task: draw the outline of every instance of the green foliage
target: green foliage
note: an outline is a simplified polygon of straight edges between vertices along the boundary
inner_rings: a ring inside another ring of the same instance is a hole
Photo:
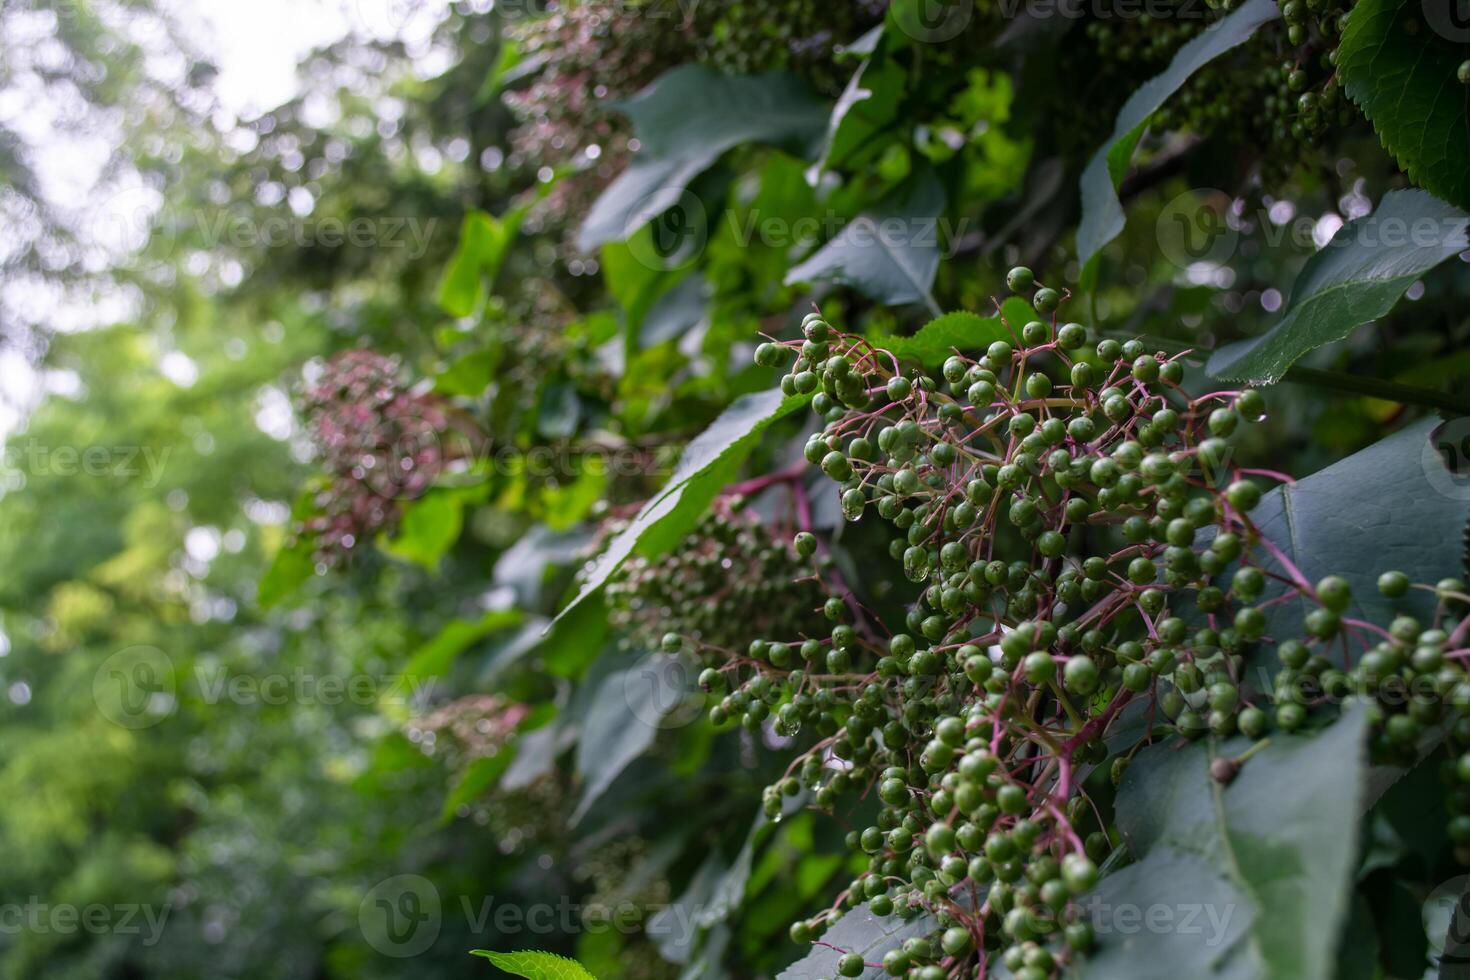
[[[575,961],[551,953],[535,952],[502,953],[485,950],[474,950],[471,955],[482,956],[507,973],[532,980],[596,980],[593,976]]]
[[[1417,185],[1459,207],[1470,208],[1470,182],[1462,162],[1470,152],[1470,127],[1465,124],[1470,91],[1456,74],[1470,53],[1470,42],[1452,3],[1431,2],[1419,4],[1396,0],[1368,0],[1355,6],[1344,30],[1337,63],[1345,93],[1363,109],[1388,150]]]
[[[1453,880],[1470,860],[1470,597],[1465,580],[1470,332],[1463,181],[1470,64],[1442,6],[1343,0],[1153,5],[1141,12],[909,0],[592,3],[440,5],[423,40],[344,40],[309,56],[302,96],[243,124],[214,112],[207,65],[166,83],[136,40],[177,33],[151,2],[88,7],[27,0],[0,11],[0,93],[27,105],[48,85],[87,119],[124,107],[106,174],[169,190],[147,246],[104,269],[44,189],[26,130],[0,119],[7,271],[22,278],[0,318],[0,375],[35,380],[35,404],[0,403],[7,447],[0,473],[0,789],[0,905],[135,906],[169,911],[158,935],[26,929],[1,936],[0,977],[354,978],[483,976],[478,958],[522,977],[971,977],[1280,977],[1417,976],[1438,968]],[[127,285],[122,324],[60,332],[30,321],[54,284]],[[1187,928],[1125,930],[1109,911],[1197,913]],[[271,245],[226,234],[283,220],[298,235]],[[382,237],[333,245],[315,232],[337,221]],[[87,470],[56,451],[101,448],[114,465]],[[304,677],[325,683],[267,699],[271,685]]]

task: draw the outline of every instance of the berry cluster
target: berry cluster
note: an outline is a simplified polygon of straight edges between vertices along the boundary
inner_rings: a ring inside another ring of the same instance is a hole
[[[768,634],[793,633],[816,622],[811,610],[821,597],[813,563],[779,533],[743,510],[739,496],[720,500],[676,549],[655,561],[639,557],[627,562],[606,588],[610,622],[633,644],[645,650],[654,649],[667,633],[691,640],[711,662],[730,662],[752,630]]]
[[[817,735],[764,797],[768,815],[806,788],[819,808],[832,809],[845,794],[875,794],[881,805],[871,825],[848,834],[869,864],[829,908],[792,926],[793,939],[812,942],[846,910],[866,901],[877,914],[932,915],[935,931],[888,952],[880,964],[890,975],[923,978],[982,976],[999,961],[1020,978],[1052,977],[1093,944],[1092,928],[1073,901],[1092,888],[1112,842],[1080,775],[1110,757],[1102,741],[1125,710],[1147,712],[1151,736],[1262,735],[1307,724],[1311,706],[1341,700],[1325,682],[1341,681],[1375,713],[1378,753],[1403,753],[1470,688],[1463,666],[1467,627],[1426,630],[1406,616],[1386,630],[1347,617],[1351,588],[1337,575],[1310,584],[1250,519],[1272,474],[1234,465],[1229,439],[1238,428],[1265,416],[1263,396],[1251,389],[1192,397],[1181,388],[1183,365],[1136,342],[1092,341],[1086,327],[1053,316],[1066,297],[1017,267],[1007,279],[1046,319],[1011,325],[976,358],[955,351],[936,377],[810,315],[800,340],[761,344],[757,364],[790,364],[782,390],[808,395],[826,426],[807,443],[805,457],[839,485],[842,510],[854,522],[874,514],[891,529],[891,553],[918,592],[901,628],[892,631],[847,591],[832,595],[822,607],[833,623],[824,633],[752,641],[746,657],[703,671],[700,686],[720,699],[709,716],[793,737],[810,728]],[[1375,680],[1436,671],[1432,695],[1405,706],[1375,697]],[[1246,685],[1245,666],[1272,645],[1282,664],[1274,700]],[[878,966],[849,951],[837,965],[844,977]],[[1465,599],[1460,582],[1434,585],[1446,608]],[[1379,586],[1390,597],[1410,588],[1407,577],[1391,572]],[[817,538],[801,529],[792,543],[803,554],[816,552]],[[1228,782],[1249,754],[1216,767],[1215,778]],[[1133,753],[1125,750],[1109,768],[1116,781]],[[1287,615],[1287,599],[1302,599],[1305,615]],[[1470,833],[1470,805],[1453,830]]]
[[[304,390],[301,400],[313,441],[331,481],[314,500],[316,512],[295,531],[314,540],[315,560],[330,566],[342,560],[359,542],[395,526],[401,511],[401,500],[418,497],[432,484],[445,464],[442,437],[447,427],[447,416],[430,399],[405,387],[397,360],[366,350],[349,350],[329,361],[318,379]]]

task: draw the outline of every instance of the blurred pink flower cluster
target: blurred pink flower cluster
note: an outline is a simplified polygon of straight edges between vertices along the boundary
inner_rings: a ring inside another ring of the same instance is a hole
[[[301,397],[313,440],[330,483],[315,498],[315,512],[301,530],[313,540],[316,561],[336,564],[360,542],[396,526],[403,501],[423,495],[444,468],[443,435],[447,427],[446,415],[429,397],[413,392],[404,384],[398,360],[366,350],[349,350],[334,357]]]

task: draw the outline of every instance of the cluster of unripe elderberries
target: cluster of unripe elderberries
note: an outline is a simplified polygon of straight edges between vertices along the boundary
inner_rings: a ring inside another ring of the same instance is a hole
[[[606,590],[611,624],[635,646],[652,650],[670,633],[680,640],[675,649],[683,649],[685,637],[711,660],[728,661],[753,631],[771,634],[794,633],[818,620],[811,608],[822,598],[813,562],[784,537],[743,509],[743,499],[722,497],[673,551],[655,560],[636,556],[623,565]]]
[[[1440,695],[1464,685],[1465,628],[1426,631],[1406,616],[1385,630],[1348,618],[1351,588],[1336,575],[1311,584],[1251,521],[1267,480],[1286,478],[1234,465],[1229,440],[1238,427],[1264,418],[1265,400],[1256,390],[1186,393],[1181,362],[1134,341],[1094,340],[1086,327],[1054,316],[1066,297],[1018,267],[1007,280],[1045,319],[1004,324],[1007,339],[976,338],[977,357],[956,349],[936,376],[810,314],[799,340],[761,344],[757,364],[788,367],[782,390],[807,395],[825,426],[807,442],[805,456],[837,484],[845,517],[886,523],[893,557],[916,594],[901,625],[885,625],[849,592],[838,591],[821,606],[832,625],[822,633],[751,641],[747,656],[703,671],[700,686],[721,698],[710,713],[717,725],[733,718],[791,737],[814,732],[780,781],[765,790],[765,811],[778,816],[784,798],[810,792],[817,808],[833,809],[844,795],[876,795],[880,806],[871,824],[848,835],[868,863],[830,907],[791,926],[797,942],[816,941],[835,920],[864,902],[878,915],[932,916],[935,929],[881,957],[887,974],[916,978],[978,976],[997,961],[1025,980],[1054,976],[1094,943],[1093,928],[1074,901],[1091,889],[1114,842],[1083,787],[1082,774],[1110,757],[1102,741],[1125,710],[1147,712],[1149,737],[1245,734],[1255,738],[1304,725],[1331,671],[1353,680],[1378,721],[1378,746],[1407,745],[1453,701],[1392,710],[1373,700],[1371,680],[1402,670],[1441,671]],[[1247,684],[1246,667],[1271,646],[1282,665],[1274,698]],[[880,965],[844,951],[836,970],[848,977]],[[1390,572],[1379,586],[1390,597],[1410,588],[1407,577]],[[1447,603],[1463,599],[1464,586],[1450,580],[1433,586]],[[1282,593],[1305,599],[1305,615],[1282,616]],[[814,554],[820,542],[804,530],[792,542],[801,554]],[[1135,745],[1115,755],[1110,771],[1119,780]],[[1230,781],[1243,758],[1216,768],[1215,779]],[[1351,667],[1349,643],[1372,648]],[[1267,635],[1268,621],[1297,637]],[[682,637],[671,632],[664,648],[679,649]],[[1470,840],[1470,805],[1459,820]],[[1470,721],[1454,736],[1470,744]]]

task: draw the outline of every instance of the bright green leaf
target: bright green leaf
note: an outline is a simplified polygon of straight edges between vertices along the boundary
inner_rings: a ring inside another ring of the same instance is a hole
[[[1001,313],[990,318],[966,311],[957,311],[945,314],[933,320],[910,337],[878,336],[869,339],[874,346],[889,351],[899,357],[918,361],[927,367],[937,367],[958,349],[963,351],[983,349],[993,342],[999,340],[1015,343],[1022,326],[1037,317],[1034,310],[1023,300],[1012,296],[1003,303]]]
[[[482,211],[472,210],[464,218],[458,245],[443,274],[438,289],[438,304],[448,314],[456,318],[468,316],[484,301],[486,282],[493,283],[505,254],[515,237],[525,213],[525,208],[517,208],[498,219]]]
[[[484,957],[497,967],[510,974],[530,980],[597,980],[588,971],[575,961],[552,953],[536,951],[525,951],[504,953],[485,950],[472,950],[471,955]]]

